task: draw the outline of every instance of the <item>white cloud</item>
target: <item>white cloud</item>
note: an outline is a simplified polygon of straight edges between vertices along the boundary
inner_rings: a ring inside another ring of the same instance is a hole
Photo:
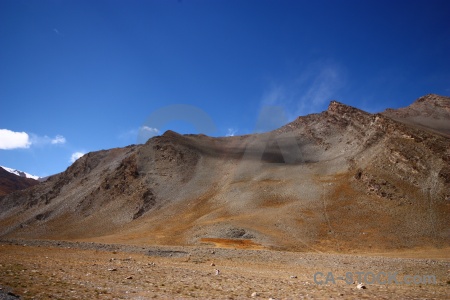
[[[156,128],[149,127],[144,125],[145,126],[140,127],[139,130],[137,140],[139,141],[143,141],[144,143],[149,139],[155,136],[160,134],[160,131]]]
[[[65,144],[66,142],[66,141],[65,137],[61,136],[62,135],[57,135],[56,137],[51,140],[51,144]]]
[[[345,81],[343,72],[337,65],[331,64],[318,64],[311,67],[307,74],[303,74],[303,78],[300,79],[300,84],[308,87],[300,96],[296,112],[305,114],[308,113],[317,112],[317,110],[322,108],[332,100],[336,98],[337,91],[343,86]]]
[[[31,141],[34,146],[40,146],[51,145],[64,144],[67,142],[66,141],[65,137],[61,135],[57,135],[53,138],[50,137],[46,135],[42,136],[37,135],[33,134],[29,134],[31,135]]]
[[[63,35],[57,28],[53,28],[53,32],[54,32],[58,35],[62,37],[64,37],[64,33]]]
[[[260,111],[255,125],[255,132],[259,133],[274,130],[288,123],[289,121],[286,111],[286,107],[271,105],[269,106],[263,106]]]
[[[156,128],[154,128],[147,126],[143,126],[136,129],[133,129],[126,132],[120,134],[119,137],[120,139],[129,140],[133,140],[146,141],[150,138],[157,135],[160,135],[160,130]]]
[[[330,61],[323,61],[310,64],[295,78],[279,83],[272,82],[269,88],[264,94],[261,101],[262,109],[266,106],[276,106],[283,107],[287,113],[290,121],[301,115],[305,115],[311,113],[317,113],[325,109],[327,104],[334,99],[339,99],[339,92],[345,84],[345,70],[339,65]]]
[[[75,152],[71,155],[70,162],[73,163],[78,159],[84,155],[86,153],[80,152]]]
[[[25,132],[16,132],[6,129],[0,129],[0,149],[4,150],[8,150],[20,148],[29,148],[32,143],[30,140],[29,135]]]
[[[228,128],[226,136],[228,137],[230,136],[234,136],[237,132],[238,130],[237,129],[229,128]]]
[[[280,104],[278,103],[284,101],[288,98],[286,94],[285,87],[280,85],[272,84],[268,92],[267,91],[263,97],[263,105],[271,105],[269,106]]]
[[[154,136],[155,135],[157,135],[161,132],[156,128],[152,128],[147,126],[143,126],[139,128],[140,133],[141,132],[144,132],[148,134],[150,134]]]

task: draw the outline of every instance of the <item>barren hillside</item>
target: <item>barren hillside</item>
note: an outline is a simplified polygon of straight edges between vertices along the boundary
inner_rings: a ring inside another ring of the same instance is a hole
[[[419,247],[442,247],[450,245],[450,139],[448,133],[450,98],[432,94],[419,99],[407,108],[371,114],[332,100],[327,111],[302,117],[272,132],[243,136],[215,138],[202,135],[181,135],[170,131],[149,140],[146,144],[89,153],[78,160],[65,171],[32,188],[0,197],[0,238],[28,238],[78,240],[141,245],[217,245],[222,247],[282,249],[301,251],[378,251]]]
[[[396,110],[388,109],[382,113],[382,114],[402,123],[420,127],[422,129],[426,129],[443,134],[450,138],[450,98],[432,94],[431,94],[418,98],[414,103],[407,107]]]

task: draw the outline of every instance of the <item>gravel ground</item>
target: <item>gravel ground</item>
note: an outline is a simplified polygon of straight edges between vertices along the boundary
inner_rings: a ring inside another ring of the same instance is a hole
[[[6,288],[0,285],[0,300],[16,300],[21,298],[19,296],[14,294],[13,292],[7,290],[11,290],[8,288]]]
[[[4,240],[0,242],[0,285],[4,295],[9,291],[23,299],[145,299],[153,298],[166,299],[244,299],[248,298],[265,299],[447,299],[450,291],[450,261],[446,260],[329,254],[302,253],[260,250],[241,250],[199,247],[147,247],[128,245],[113,245],[93,243],[54,241]],[[400,282],[404,275],[435,275],[437,283],[405,284],[365,284],[366,289],[357,289],[357,282],[348,284],[337,277],[345,277],[349,271],[357,281],[357,272],[369,273],[397,273],[396,277]],[[313,279],[316,272],[322,272],[315,280],[324,282],[331,273],[335,281],[320,285]]]

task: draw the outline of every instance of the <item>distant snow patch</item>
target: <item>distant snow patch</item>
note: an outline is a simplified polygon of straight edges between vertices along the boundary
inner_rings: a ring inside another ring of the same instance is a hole
[[[32,175],[28,173],[18,170],[2,166],[0,166],[0,167],[9,172],[18,176],[22,177],[29,178],[37,180],[41,179],[40,178],[39,176]]]

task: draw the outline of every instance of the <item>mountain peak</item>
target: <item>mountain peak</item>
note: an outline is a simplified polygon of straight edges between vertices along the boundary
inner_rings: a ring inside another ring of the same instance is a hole
[[[168,136],[166,137],[174,136],[178,137],[182,135],[172,130],[168,130],[164,132],[162,136]]]
[[[22,171],[6,167],[2,166],[0,166],[0,168],[2,168],[10,173],[14,174],[20,177],[28,178],[36,180],[39,180],[41,177],[33,175],[30,174]]]
[[[330,101],[330,103],[328,107],[328,111],[335,111],[342,107],[348,107],[348,106],[342,103],[335,100],[331,100],[333,101]]]
[[[0,167],[0,197],[10,193],[30,187],[38,184],[38,181],[27,177],[18,175],[15,173],[8,171],[7,169],[11,170],[10,168]]]
[[[348,105],[342,103],[335,100],[332,100],[329,105],[327,111],[330,113],[336,113],[340,114],[349,113],[362,113],[366,114],[368,113],[364,111]]]
[[[419,98],[410,105],[412,106],[416,106],[419,104],[426,104],[438,107],[450,109],[450,97],[434,94],[428,94]]]
[[[450,97],[433,94],[428,94],[417,99],[409,106],[397,109],[388,108],[383,112],[381,114],[400,122],[411,125],[418,126],[425,128],[434,132],[438,132],[447,136],[450,136],[450,124],[448,121],[450,118]]]

